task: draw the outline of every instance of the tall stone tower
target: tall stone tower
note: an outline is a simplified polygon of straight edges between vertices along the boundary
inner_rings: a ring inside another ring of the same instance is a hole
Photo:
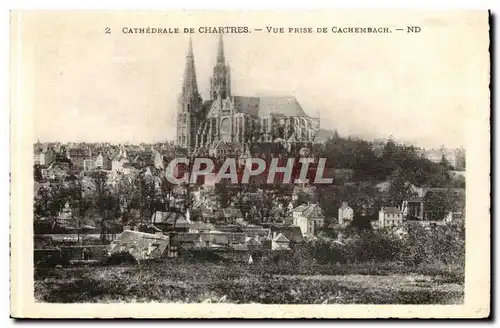
[[[223,40],[222,34],[219,35],[218,51],[217,56],[216,63],[213,69],[213,74],[210,80],[210,94],[211,100],[224,99],[231,97],[231,90],[230,69],[225,60]]]
[[[198,91],[195,67],[195,63],[191,38],[189,40],[188,52],[186,58],[186,64],[184,73],[182,90],[178,100],[177,123],[177,131],[176,144],[181,147],[187,149],[189,153],[194,150],[195,146],[197,129],[200,123],[200,111],[202,103],[202,99]]]

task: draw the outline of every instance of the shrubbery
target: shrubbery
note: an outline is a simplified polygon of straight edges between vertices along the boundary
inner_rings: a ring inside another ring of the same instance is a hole
[[[323,240],[317,240],[309,242],[294,252],[294,256],[296,264],[310,264],[312,259],[318,264],[337,263],[387,262],[391,261],[400,263],[406,266],[416,266],[423,264],[463,265],[465,254],[465,241],[454,227],[438,227],[433,230],[427,230],[419,226],[411,228],[405,237],[400,238],[390,233],[381,231],[356,233],[346,240],[344,245]]]
[[[132,264],[136,264],[137,260],[128,252],[117,252],[119,253],[114,253],[109,256],[105,259],[105,264],[110,265]]]

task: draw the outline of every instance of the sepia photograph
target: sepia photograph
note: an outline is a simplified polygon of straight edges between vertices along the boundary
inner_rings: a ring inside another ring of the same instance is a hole
[[[341,317],[485,317],[489,315],[490,192],[489,175],[490,105],[489,12],[483,11],[387,11],[350,10],[289,12],[11,11],[12,176],[11,261],[13,298],[12,311],[21,317]]]

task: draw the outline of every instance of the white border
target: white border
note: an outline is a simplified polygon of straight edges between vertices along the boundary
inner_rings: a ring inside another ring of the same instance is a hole
[[[17,1],[11,4],[11,1],[3,2],[0,5],[6,4],[6,10],[2,12],[0,26],[2,40],[9,40],[9,9],[140,9],[247,9],[255,10],[260,9],[294,9],[337,8],[414,8],[437,9],[491,9],[498,14],[500,6],[498,1],[479,1],[467,0],[440,2],[433,0],[407,1],[380,1],[376,3],[366,0],[354,0],[341,2],[312,0],[305,2],[274,2],[267,0],[257,0],[246,3],[242,6],[234,1],[213,0],[209,1],[182,1],[171,2],[167,4],[163,1],[153,1],[149,0],[135,1],[126,0],[118,1],[74,0],[76,1],[46,1],[42,4],[36,1]],[[9,194],[9,182],[8,177],[10,160],[9,155],[9,101],[8,97],[9,83],[9,76],[5,74],[0,74],[0,83],[3,87],[0,97],[1,102],[4,106],[3,116],[0,122],[0,143],[3,147],[4,160],[0,164],[1,176],[4,180],[0,184],[0,195],[4,196],[0,206],[4,217],[3,224],[4,241],[8,240],[9,228],[7,217],[9,217],[9,208],[7,198]],[[1,272],[2,292],[3,297],[2,304],[6,310],[2,318],[8,318],[9,290],[8,280],[9,274],[9,267],[6,264]],[[0,54],[5,72],[9,72],[9,42],[2,42],[3,48]],[[5,248],[2,254],[4,264],[9,261],[9,254],[5,243]],[[498,20],[494,30],[498,36]],[[441,324],[438,322],[428,323],[428,325]],[[12,324],[11,320],[7,319],[7,325]],[[496,85],[494,92],[497,92],[498,85]],[[98,325],[103,324],[94,322]]]

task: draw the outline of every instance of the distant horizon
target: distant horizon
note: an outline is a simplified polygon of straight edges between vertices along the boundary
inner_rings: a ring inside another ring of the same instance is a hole
[[[36,139],[33,144],[39,143],[43,144],[48,143],[59,143],[64,144],[73,143],[77,144],[84,143],[90,144],[103,143],[108,143],[114,145],[128,144],[131,145],[167,143],[175,143],[174,139],[159,140],[145,141],[116,141],[102,140],[98,141],[94,140],[82,140],[78,141],[72,140],[48,140]],[[391,139],[398,144],[410,145],[420,149],[427,150],[437,150],[442,148],[449,149],[466,149],[462,146],[453,146],[453,147],[442,144],[442,145],[431,147],[423,147],[417,144],[411,142],[407,140],[403,140],[399,138],[391,137],[384,137],[366,138],[362,136],[358,136],[354,135],[346,136],[339,134],[340,138],[352,138],[359,139],[364,141],[373,143],[378,140],[383,140],[385,143]]]

